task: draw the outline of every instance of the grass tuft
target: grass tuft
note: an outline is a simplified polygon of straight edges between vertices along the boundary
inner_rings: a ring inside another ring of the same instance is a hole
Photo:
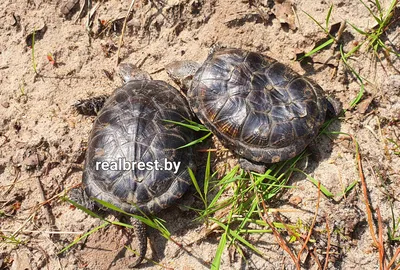
[[[366,4],[363,0],[359,0],[368,11],[377,23],[377,25],[370,30],[363,30],[350,22],[346,21],[356,32],[365,37],[363,41],[358,44],[348,52],[343,52],[343,44],[339,44],[341,60],[350,71],[357,79],[360,85],[360,90],[355,98],[350,103],[349,107],[352,108],[356,106],[360,101],[365,91],[365,84],[366,80],[351,67],[347,60],[365,44],[367,44],[369,48],[373,50],[374,55],[378,57],[379,52],[383,50],[392,53],[400,58],[400,54],[387,47],[384,43],[383,38],[389,26],[399,19],[393,17],[398,0],[392,0],[386,12],[383,9],[379,0],[374,0],[374,6],[377,11],[375,12],[370,8]],[[335,42],[340,42],[334,36],[329,33],[329,24],[332,13],[333,7],[331,4],[325,19],[325,27],[309,14],[304,11],[305,14],[319,26],[328,36],[328,38],[325,42],[296,60],[300,61],[307,57],[309,57],[319,52]]]
[[[357,27],[352,23],[348,22],[354,30],[365,37],[365,40],[361,43],[357,45],[354,49],[345,55],[346,59],[352,55],[356,51],[364,44],[367,44],[369,48],[371,48],[376,56],[378,56],[379,51],[383,49],[399,57],[400,57],[400,54],[392,50],[385,45],[382,39],[386,32],[389,26],[394,22],[393,17],[394,11],[397,4],[399,0],[392,0],[392,1],[386,12],[384,12],[379,1],[380,0],[375,0],[374,4],[377,10],[377,13],[367,6],[363,0],[359,0],[364,6],[375,20],[377,25],[370,30],[364,31]]]
[[[191,175],[196,189],[204,205],[205,209],[193,209],[199,213],[199,219],[204,220],[210,230],[214,231],[219,228],[223,231],[212,265],[212,269],[219,269],[222,253],[227,248],[233,246],[239,254],[244,254],[242,248],[245,247],[251,250],[260,256],[264,254],[254,246],[250,241],[246,240],[248,235],[255,234],[261,234],[272,231],[268,224],[263,219],[263,212],[260,199],[264,202],[269,202],[275,198],[283,189],[294,188],[287,185],[297,163],[304,157],[304,153],[298,157],[280,164],[273,165],[263,174],[243,171],[237,165],[230,171],[220,181],[214,181],[215,173],[211,175],[210,166],[210,153],[209,153],[206,166],[205,180],[203,189],[200,189],[199,182],[192,173]],[[285,229],[284,225],[279,223],[273,223],[274,228]],[[300,235],[300,227],[291,225],[291,229]],[[206,195],[211,193],[216,193],[212,199]],[[211,186],[212,181],[216,184]]]
[[[14,235],[8,236],[5,235],[0,232],[0,239],[2,239],[3,243],[7,244],[11,244],[16,246],[17,247],[21,245],[23,245],[27,243],[27,241],[24,241],[19,239],[15,236]]]

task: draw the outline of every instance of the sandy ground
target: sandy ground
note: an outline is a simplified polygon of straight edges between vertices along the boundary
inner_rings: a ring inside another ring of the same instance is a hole
[[[122,83],[114,73],[118,43],[122,22],[118,20],[111,28],[101,31],[100,23],[124,17],[131,3],[113,0],[92,3],[99,6],[94,16],[94,36],[89,37],[86,27],[86,8],[81,19],[77,18],[83,3],[78,4],[66,16],[65,1],[22,0],[0,2],[0,235],[7,237],[0,241],[0,269],[125,269],[129,263],[129,258],[123,256],[122,229],[114,227],[94,233],[84,245],[59,255],[59,251],[81,233],[99,223],[56,197],[43,207],[42,203],[81,181],[83,159],[88,137],[94,118],[77,115],[70,105],[79,99],[110,93]],[[313,61],[303,66],[294,61],[296,53],[308,51],[324,38],[325,34],[303,11],[307,12],[324,25],[331,1],[292,0],[292,8],[284,9],[273,1],[189,0],[139,1],[134,4],[133,19],[129,21],[120,55],[122,61],[138,64],[155,78],[173,83],[162,68],[172,61],[190,59],[203,62],[214,43],[257,51],[275,58],[317,81],[327,93],[339,99],[347,109],[361,87],[357,80],[339,59],[339,50],[335,45],[313,57]],[[363,47],[348,62],[366,81],[363,101],[330,126],[330,131],[338,131],[353,135],[358,140],[373,213],[379,207],[384,225],[385,249],[389,259],[399,245],[398,241],[389,242],[387,232],[393,221],[391,208],[396,220],[400,218],[399,207],[400,165],[399,150],[390,140],[400,144],[400,92],[399,57],[379,53],[379,60]],[[332,233],[332,252],[328,269],[378,269],[378,255],[369,231],[360,182],[345,198],[338,196],[333,199],[322,197],[316,227],[320,232],[325,229],[326,217]],[[339,194],[351,183],[360,179],[355,156],[355,147],[347,136],[324,136],[319,137],[309,148],[311,155],[304,170],[322,183],[334,194]],[[139,268],[148,269],[166,267],[172,269],[209,269],[221,235],[215,233],[187,247],[188,252],[171,242],[165,241],[156,231],[150,231],[151,248],[146,255],[163,266],[145,262]],[[221,269],[295,269],[291,259],[278,245],[272,233],[247,239],[264,253],[263,258],[247,250],[244,259],[232,252],[223,252]],[[282,213],[288,223],[295,223],[301,220],[307,227],[311,224],[318,194],[317,188],[300,175],[295,175],[290,183],[298,188],[286,190],[274,208],[297,210]],[[196,239],[202,231],[204,224],[192,222],[197,213],[172,207],[160,214],[175,239],[184,244]],[[339,23],[346,20],[365,30],[374,27],[374,20],[360,1],[334,0],[331,24]],[[384,42],[399,53],[400,47],[399,18],[388,27]],[[346,52],[363,41],[363,37],[347,25],[341,40]],[[325,256],[326,238],[321,239],[312,246],[322,260]],[[304,257],[304,269],[318,269],[317,264]],[[196,203],[193,192],[189,192],[182,202]],[[32,31],[36,30],[34,51],[32,51]],[[388,7],[390,1],[381,1],[382,7]],[[10,243],[13,232],[18,243]],[[62,234],[48,234],[59,230]]]

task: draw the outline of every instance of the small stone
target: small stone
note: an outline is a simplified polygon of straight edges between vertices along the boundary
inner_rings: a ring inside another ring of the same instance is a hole
[[[298,196],[292,196],[289,200],[290,203],[297,206],[299,204],[302,202],[302,198]]]
[[[1,105],[5,108],[9,108],[10,105],[9,102],[2,102]]]
[[[35,167],[39,164],[39,158],[37,154],[33,154],[27,157],[23,160],[23,163],[25,166],[30,168]]]

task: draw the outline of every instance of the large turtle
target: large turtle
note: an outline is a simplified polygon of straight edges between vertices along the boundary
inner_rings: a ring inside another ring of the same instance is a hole
[[[201,65],[191,61],[174,62],[166,67],[167,73],[176,81],[188,90],[187,96],[190,106],[202,123],[216,135],[223,145],[240,156],[240,162],[243,168],[260,172],[264,170],[264,163],[274,163],[292,158],[298,154],[317,136],[318,132],[325,120],[328,111],[336,115],[340,110],[340,105],[337,101],[325,97],[323,91],[319,85],[312,80],[298,74],[288,67],[271,58],[261,54],[240,49],[228,48],[217,48],[211,52],[206,61]]]
[[[103,97],[78,102],[75,106],[79,111],[88,114],[90,110],[97,110],[102,107],[95,121],[89,138],[83,174],[83,183],[84,191],[80,189],[74,191],[71,195],[72,199],[84,203],[87,207],[92,208],[94,204],[90,199],[95,198],[112,204],[129,213],[141,215],[156,213],[176,202],[186,191],[191,182],[188,172],[188,167],[194,170],[193,154],[191,148],[177,149],[193,140],[194,134],[190,129],[165,121],[166,120],[181,122],[192,118],[192,113],[184,96],[176,89],[163,81],[151,80],[150,75],[129,64],[120,64],[120,72],[125,83],[122,87],[117,88],[107,100]],[[145,255],[147,247],[147,240],[145,232],[145,225],[132,218],[139,241],[139,257],[131,267],[135,266],[141,262]]]

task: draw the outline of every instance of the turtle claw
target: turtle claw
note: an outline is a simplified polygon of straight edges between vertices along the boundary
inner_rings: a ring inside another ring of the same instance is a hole
[[[138,257],[135,262],[129,265],[128,267],[130,268],[134,268],[138,266],[142,261],[145,257],[145,256],[147,249],[147,229],[145,224],[140,221],[136,219],[132,218],[131,220],[133,227],[134,225],[135,232],[137,236],[139,247]]]

